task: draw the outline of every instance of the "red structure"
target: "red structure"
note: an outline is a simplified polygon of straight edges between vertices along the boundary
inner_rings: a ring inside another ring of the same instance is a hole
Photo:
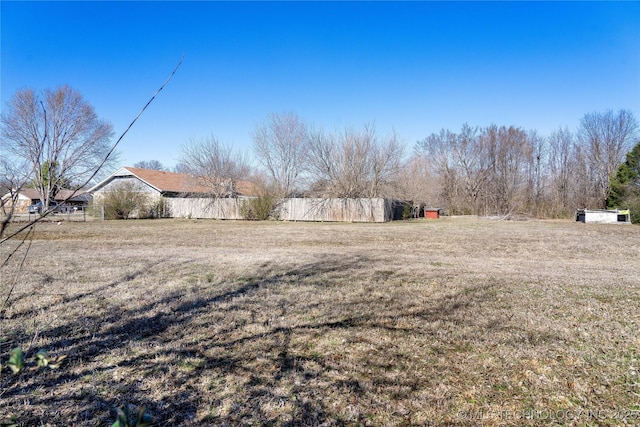
[[[440,209],[436,208],[425,208],[424,210],[424,214],[426,219],[439,219],[440,215]]]

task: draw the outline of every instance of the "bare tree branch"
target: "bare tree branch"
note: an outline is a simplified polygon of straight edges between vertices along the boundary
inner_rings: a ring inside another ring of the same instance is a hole
[[[214,135],[201,140],[191,140],[182,146],[179,165],[181,172],[193,176],[194,184],[203,187],[213,198],[232,197],[237,196],[237,185],[239,181],[247,178],[251,172],[249,164],[246,158],[243,154],[235,152],[231,146],[220,143]]]
[[[631,150],[637,136],[638,123],[632,113],[627,110],[620,110],[616,113],[610,110],[601,113],[591,113],[584,116],[581,121],[578,136],[587,157],[589,169],[593,175],[596,192],[597,202],[602,208],[606,207],[606,201],[610,189],[609,182],[624,159],[624,155]]]
[[[281,197],[287,197],[294,193],[300,183],[300,178],[306,169],[308,146],[308,133],[305,125],[295,113],[271,114],[267,122],[257,127],[252,134],[254,150],[258,160],[266,169],[276,188],[277,195]]]
[[[404,147],[395,134],[383,140],[377,137],[374,126],[366,126],[360,131],[348,129],[337,135],[327,135],[322,130],[312,132],[309,142],[309,153],[310,173],[314,182],[313,187],[320,197],[354,198],[383,197],[392,195],[394,188],[397,184],[401,163],[404,153]]]
[[[18,97],[20,105],[26,102],[29,107],[26,111],[31,115],[24,120],[25,125],[24,128],[19,127],[10,120],[6,120],[3,114],[2,127],[3,136],[8,135],[20,144],[23,144],[30,135],[37,137],[39,141],[49,139],[44,135],[40,138],[39,129],[37,123],[37,108],[30,95],[24,99],[22,97]],[[78,190],[84,187],[95,178],[101,169],[109,160],[113,156],[116,149],[124,137],[148,107],[174,76],[184,59],[184,53],[179,62],[165,81],[156,91],[114,143],[110,147],[97,164],[95,164],[88,177],[79,185],[72,192],[62,203],[66,203],[70,198],[74,197]],[[53,209],[49,208],[44,210],[41,215],[15,231],[5,236],[0,233],[0,244],[14,237],[30,227],[40,221],[53,212]],[[36,150],[32,154],[31,161],[36,160],[36,167],[42,168],[42,162],[39,161],[40,155],[40,151]],[[56,126],[56,132],[65,132],[60,126]],[[72,132],[73,126],[67,131]],[[5,232],[5,226],[1,230]]]

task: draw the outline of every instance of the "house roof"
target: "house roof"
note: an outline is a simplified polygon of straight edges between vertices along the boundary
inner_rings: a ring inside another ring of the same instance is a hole
[[[34,188],[24,188],[19,191],[20,196],[21,195],[25,197],[32,200],[36,199],[40,199],[40,195],[38,191]]]
[[[197,185],[194,178],[188,175],[179,173],[146,169],[130,167],[125,167],[121,169],[128,170],[132,174],[161,192],[184,193],[204,193],[208,192],[207,188],[203,186]]]
[[[161,193],[179,193],[202,194],[210,193],[210,189],[205,186],[198,184],[195,178],[187,174],[139,168],[131,167],[123,167],[89,190],[93,192],[99,189],[105,185],[115,177],[120,176],[134,176]],[[239,181],[236,185],[237,192],[243,195],[257,195],[256,189],[254,184],[248,181]]]
[[[254,182],[248,181],[238,181],[236,184],[236,190],[240,195],[249,196],[260,196],[260,192]]]

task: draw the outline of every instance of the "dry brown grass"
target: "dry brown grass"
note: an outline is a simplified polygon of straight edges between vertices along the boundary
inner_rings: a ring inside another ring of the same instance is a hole
[[[110,425],[118,405],[146,406],[159,425],[290,425],[613,425],[638,423],[640,404],[640,227],[633,226],[588,225],[566,221],[501,222],[470,218],[379,224],[266,223],[172,220],[39,224],[17,291],[1,322],[1,355],[16,345],[69,355],[63,369],[0,378],[0,415],[14,416],[25,425]]]

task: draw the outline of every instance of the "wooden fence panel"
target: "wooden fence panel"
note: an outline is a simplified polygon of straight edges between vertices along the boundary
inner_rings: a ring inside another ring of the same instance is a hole
[[[171,214],[170,216],[176,218],[196,218],[219,219],[228,219],[233,220],[242,219],[240,212],[240,207],[243,199],[231,198],[221,198],[217,199],[207,198],[166,198]]]
[[[345,222],[386,222],[393,220],[393,202],[382,198],[336,199],[306,198],[292,198],[283,200],[277,208],[280,220],[289,221]],[[166,198],[171,217],[178,218],[199,218],[241,220],[240,207],[245,199],[224,198],[220,199],[196,198]]]
[[[281,220],[292,221],[361,222],[384,222],[392,220],[392,210],[391,201],[380,198],[367,199],[363,198],[353,199],[331,199],[309,198],[292,198],[283,200],[280,206],[279,212]]]

